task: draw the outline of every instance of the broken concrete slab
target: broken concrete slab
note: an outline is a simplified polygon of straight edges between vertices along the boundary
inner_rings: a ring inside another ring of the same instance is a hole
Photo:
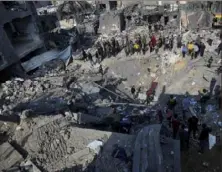
[[[0,146],[0,171],[2,171],[14,166],[14,165],[18,165],[24,160],[21,154],[14,149],[10,144],[11,143],[6,142],[1,145]]]

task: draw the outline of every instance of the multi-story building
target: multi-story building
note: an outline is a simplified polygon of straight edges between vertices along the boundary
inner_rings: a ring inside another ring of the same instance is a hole
[[[36,22],[36,18],[37,14],[33,2],[17,1],[2,1],[0,4],[0,41],[1,39],[0,46],[0,71],[12,65],[20,62],[24,58],[34,51],[44,46],[43,42],[40,37],[39,31]]]

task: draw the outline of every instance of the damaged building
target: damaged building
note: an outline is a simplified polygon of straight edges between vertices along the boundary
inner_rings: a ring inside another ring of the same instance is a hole
[[[34,4],[31,2],[10,2],[2,1],[0,4],[0,14],[1,12],[0,22],[1,28],[0,26],[1,42],[0,48],[1,54],[1,64],[0,69],[2,70],[12,65],[17,63],[19,64],[21,60],[24,60],[31,53],[39,49],[44,48],[44,44],[39,33],[36,21],[36,15],[37,15]]]

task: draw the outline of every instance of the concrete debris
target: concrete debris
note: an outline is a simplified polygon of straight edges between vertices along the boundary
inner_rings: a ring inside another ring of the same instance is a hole
[[[6,169],[10,169],[8,168],[12,167],[17,164],[17,165],[23,161],[24,160],[21,154],[14,149],[10,144],[11,143],[6,142],[0,145],[0,170],[2,171]]]

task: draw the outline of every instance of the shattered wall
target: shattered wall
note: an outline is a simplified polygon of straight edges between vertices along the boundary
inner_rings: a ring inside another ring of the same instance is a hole
[[[99,30],[100,33],[108,33],[112,31],[120,31],[120,32],[125,29],[125,20],[123,14],[124,13],[118,13],[116,14],[112,12],[108,12],[100,16],[99,23],[100,23]]]

